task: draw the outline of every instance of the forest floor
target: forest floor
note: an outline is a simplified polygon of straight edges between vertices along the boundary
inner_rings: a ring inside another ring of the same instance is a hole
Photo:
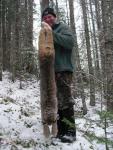
[[[106,150],[108,145],[109,150],[113,150],[113,124],[111,120],[107,120],[107,127],[106,131],[107,135],[107,142],[105,142],[105,119],[100,118],[99,112],[101,111],[100,96],[98,93],[96,96],[96,106],[94,107],[89,106],[89,98],[87,95],[86,97],[88,112],[87,114],[83,116],[81,110],[81,99],[76,97],[75,102],[75,117],[77,132],[77,140],[73,144],[63,143],[58,139],[50,139],[46,140],[43,135],[42,127],[41,123],[40,104],[40,96],[39,83],[34,76],[23,81],[22,82],[22,89],[20,89],[20,81],[17,79],[14,83],[9,79],[10,75],[8,72],[3,72],[3,81],[0,81],[0,150]],[[87,94],[87,89],[86,92]]]

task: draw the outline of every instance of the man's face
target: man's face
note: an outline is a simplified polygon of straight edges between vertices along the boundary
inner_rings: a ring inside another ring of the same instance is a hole
[[[46,15],[41,19],[52,27],[55,23],[56,21],[56,17],[52,16],[54,15],[49,14],[47,15]]]

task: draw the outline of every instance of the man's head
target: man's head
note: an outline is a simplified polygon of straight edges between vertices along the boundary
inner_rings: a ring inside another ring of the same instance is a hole
[[[42,21],[43,21],[50,25],[51,27],[55,24],[56,20],[56,13],[55,13],[53,8],[49,8],[49,7],[45,9],[42,14]]]

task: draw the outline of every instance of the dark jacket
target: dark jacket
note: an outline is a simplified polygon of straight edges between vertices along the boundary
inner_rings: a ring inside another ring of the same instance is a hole
[[[74,45],[74,39],[72,33],[67,25],[66,25],[62,23],[58,23],[54,25],[53,28],[53,37],[54,41],[55,53],[55,72],[69,71],[73,72],[73,68],[72,64],[71,59],[72,50]]]

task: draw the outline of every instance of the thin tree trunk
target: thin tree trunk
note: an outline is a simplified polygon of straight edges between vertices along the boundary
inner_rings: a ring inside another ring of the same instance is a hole
[[[19,0],[16,0],[15,3],[15,54],[16,56],[15,61],[16,65],[14,66],[19,66],[19,58],[18,60],[19,54],[19,38],[20,34],[19,36],[20,28],[20,22],[19,9],[19,4],[20,4]],[[17,70],[19,69],[14,68],[16,69],[15,72],[17,75]]]
[[[12,20],[13,16],[11,19],[10,15],[11,17],[11,11],[12,7],[11,9],[11,4],[12,3],[8,2],[8,4],[7,8],[8,6],[7,11],[7,46],[8,60],[9,64],[8,69],[10,72],[10,58],[11,44],[11,28]]]
[[[24,11],[26,17],[25,18],[25,22],[24,26],[25,30],[24,37],[24,45],[27,49],[28,45],[28,39],[29,33],[28,35],[29,30],[28,25],[29,25],[28,18],[28,13],[29,15],[28,10],[28,0],[25,0],[24,7],[25,11],[24,9],[25,13]]]
[[[2,61],[3,57],[2,59],[3,55],[2,46],[2,0],[0,0],[0,81],[2,81],[2,65],[3,67]]]
[[[92,5],[92,0],[89,0],[90,10],[91,15],[91,19],[93,31],[94,47],[95,49],[95,54],[96,58],[95,56],[96,60],[95,59],[96,63],[96,67],[95,65],[96,71],[95,69],[96,73],[96,77],[99,78],[100,78],[100,71],[99,62],[98,49],[97,43],[96,32],[95,23],[94,19],[94,15]]]
[[[15,49],[15,25],[14,22],[11,26],[11,33],[12,31],[11,40],[11,48],[10,57],[10,61],[11,69],[10,67],[12,74],[12,80],[14,83],[15,79],[15,73],[16,75],[15,71],[16,73],[15,69],[15,65],[16,61],[15,60],[16,56]]]
[[[67,18],[67,24],[70,25],[69,17],[68,6],[68,2],[67,4],[68,0],[66,0],[66,8],[67,12],[66,10],[67,14],[66,16]],[[73,3],[73,0],[72,1]]]
[[[58,0],[54,0],[56,1],[56,8],[57,18],[59,22],[59,11],[58,4]]]
[[[28,28],[29,30],[28,34],[28,38],[29,48],[30,46],[32,50],[33,48],[33,6],[34,0],[28,0],[28,6],[29,10],[28,8],[29,13],[28,17],[29,21],[28,20],[29,24]]]
[[[81,95],[82,102],[83,106],[83,113],[84,115],[87,114],[87,109],[85,99],[84,87],[82,77],[81,67],[80,62],[79,50],[78,49],[77,37],[75,24],[74,13],[74,6],[73,5],[74,1],[72,0],[71,1],[69,0],[69,4],[70,16],[70,22],[71,28],[74,34],[75,45],[74,50],[74,57],[75,55],[73,62],[74,60],[74,64],[76,64],[79,72],[79,80],[80,82],[79,87]]]
[[[106,87],[104,83],[106,82],[104,82],[105,78],[105,50],[103,42],[103,38],[102,23],[102,17],[101,15],[102,11],[100,5],[101,7],[101,2],[97,0],[94,0],[95,10],[96,18],[97,28],[98,34],[97,32],[98,38],[98,42],[100,54],[100,61],[101,59],[100,65],[101,63],[100,68],[100,78],[102,82],[100,82],[100,86],[101,100],[101,111],[102,109],[102,102],[104,95],[103,97],[103,92],[105,95],[105,90],[106,92],[105,87]]]
[[[92,64],[91,49],[90,42],[89,31],[88,26],[87,15],[86,8],[86,4],[85,0],[80,0],[82,8],[83,13],[84,27],[85,35],[86,43],[87,53],[88,61],[89,73],[90,77],[89,75],[90,89],[90,104],[91,106],[95,106],[95,90],[94,77],[94,73]]]
[[[44,9],[49,6],[49,0],[41,0],[40,5],[41,3],[41,11],[42,13]]]
[[[6,1],[4,0],[2,0],[2,41],[3,55],[3,70],[6,70],[7,68],[7,57],[6,44]]]
[[[88,21],[89,33],[91,44],[91,48],[93,55],[92,53],[93,57],[92,61],[94,61],[91,63],[94,63],[94,74],[96,77],[96,57],[94,45],[93,33],[92,28],[92,23],[91,25],[92,22],[90,18],[91,18],[91,14],[89,10],[88,11],[89,7],[87,4],[87,15]],[[88,2],[87,1],[87,3],[88,3]]]
[[[49,0],[49,6],[52,8],[54,8],[55,5],[53,0]]]

